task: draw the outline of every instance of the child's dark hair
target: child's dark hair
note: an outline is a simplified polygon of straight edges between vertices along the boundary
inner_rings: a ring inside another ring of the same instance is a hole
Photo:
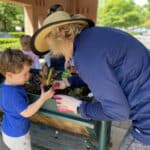
[[[58,8],[61,7],[63,8],[63,6],[59,4],[55,4],[51,6],[48,11],[48,15],[46,16],[48,16],[57,11]]]
[[[22,46],[26,46],[26,45],[30,46],[31,38],[31,36],[29,35],[22,35],[20,38],[20,42]]]
[[[27,55],[25,55],[22,51],[15,49],[14,49],[9,48],[5,50],[0,56],[0,72],[4,77],[6,74],[6,72],[18,73],[23,69],[24,65],[31,66],[33,62],[31,58]]]

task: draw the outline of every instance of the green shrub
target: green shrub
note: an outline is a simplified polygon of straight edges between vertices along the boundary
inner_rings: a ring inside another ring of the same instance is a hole
[[[4,49],[11,47],[9,48],[21,49],[20,41],[20,37],[26,33],[23,32],[8,32],[8,34],[9,34],[14,38],[0,38],[0,51],[6,50]]]
[[[141,25],[141,27],[150,28],[150,20],[147,21]]]
[[[0,46],[1,44],[5,44],[12,43],[19,42],[19,39],[17,38],[0,38]]]
[[[0,45],[0,51],[3,51],[7,48],[20,49],[21,49],[20,44],[16,43],[11,43],[7,44],[4,44]]]
[[[22,32],[9,32],[10,35],[13,35],[11,36],[15,38],[19,38],[26,33]]]
[[[21,49],[19,38],[0,38],[0,51],[6,50],[5,49],[10,47],[11,48]]]

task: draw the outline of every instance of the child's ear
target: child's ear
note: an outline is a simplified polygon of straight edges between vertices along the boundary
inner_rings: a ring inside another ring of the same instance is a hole
[[[13,74],[12,72],[6,72],[6,78],[12,78]]]

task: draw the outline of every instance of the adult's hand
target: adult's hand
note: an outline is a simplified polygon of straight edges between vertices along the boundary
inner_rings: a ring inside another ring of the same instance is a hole
[[[65,95],[54,95],[53,98],[56,99],[56,103],[57,107],[60,112],[72,112],[76,114],[77,114],[77,107],[79,107],[82,102],[79,100],[73,97]]]

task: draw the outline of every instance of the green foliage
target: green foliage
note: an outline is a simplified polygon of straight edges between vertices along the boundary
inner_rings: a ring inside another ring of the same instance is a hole
[[[150,20],[145,21],[142,25],[141,23],[141,27],[150,28]]]
[[[109,0],[108,2],[107,0],[104,6],[99,12],[98,24],[101,25],[116,27],[127,27],[134,26],[140,24],[143,20],[143,18],[141,14],[141,10],[140,7],[135,5],[132,0]]]
[[[19,42],[19,39],[17,38],[0,38],[0,44],[4,44],[13,43]]]
[[[143,14],[144,20],[142,24],[140,25],[143,27],[150,28],[150,1],[148,1],[148,5],[147,3],[143,8]]]
[[[14,43],[0,44],[0,51],[3,51],[7,48],[20,49],[21,49],[20,44],[19,42],[14,42]]]
[[[20,25],[18,26],[23,26],[23,10],[22,8],[15,5],[10,4],[2,2],[0,2],[0,19],[1,17],[0,22],[0,30],[3,31],[13,31],[15,30],[15,26]]]
[[[0,51],[2,51],[9,47],[19,49],[21,49],[20,41],[20,37],[25,34],[23,33],[25,32],[8,32],[8,34],[9,34],[14,38],[0,38]]]
[[[70,71],[71,70],[67,69],[63,72],[62,77],[63,78],[67,78],[72,76]]]
[[[21,47],[20,43],[19,38],[0,38],[0,51],[6,50],[5,49],[10,47],[11,48],[21,49]]]
[[[13,35],[11,36],[15,38],[19,38],[26,33],[22,32],[9,32],[10,35]]]

